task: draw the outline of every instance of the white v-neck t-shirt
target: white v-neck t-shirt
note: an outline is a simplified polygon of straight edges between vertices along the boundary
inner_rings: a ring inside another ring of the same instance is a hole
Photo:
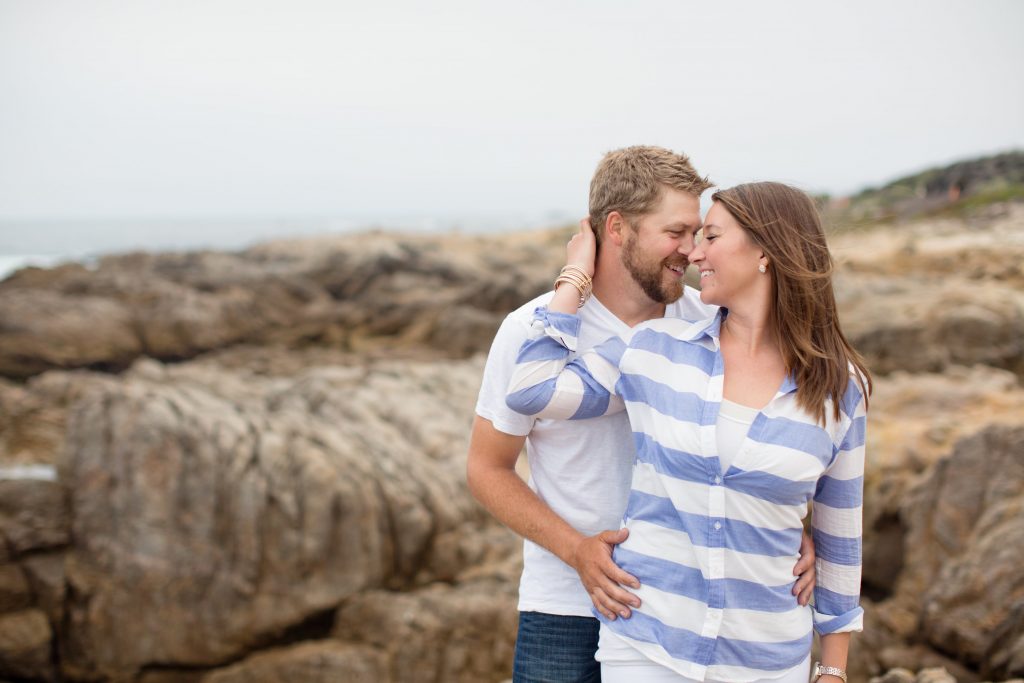
[[[722,398],[716,424],[716,434],[718,453],[722,474],[724,475],[731,465],[745,440],[750,427],[760,411],[756,408],[747,406]]]

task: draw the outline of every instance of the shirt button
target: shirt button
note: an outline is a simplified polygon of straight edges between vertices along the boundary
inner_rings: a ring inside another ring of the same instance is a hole
[[[716,521],[713,526],[715,530],[720,530],[722,526],[721,523]]]

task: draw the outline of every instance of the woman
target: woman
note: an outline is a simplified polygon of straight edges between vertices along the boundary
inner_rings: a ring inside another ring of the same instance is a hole
[[[822,636],[822,660],[811,680],[844,681],[850,632],[861,629],[862,611],[859,606],[861,509],[866,407],[871,384],[865,364],[840,331],[831,281],[832,262],[814,203],[801,191],[776,183],[752,183],[716,193],[703,227],[703,238],[688,258],[700,269],[702,301],[722,307],[716,317],[698,324],[661,318],[635,327],[627,339],[613,338],[568,364],[579,322],[574,313],[586,298],[594,257],[593,235],[586,226],[568,245],[568,260],[549,308],[536,311],[535,338],[523,344],[507,400],[514,410],[550,418],[583,418],[626,409],[638,444],[630,497],[623,523],[630,531],[627,541],[615,549],[614,562],[641,581],[641,605],[629,619],[602,620],[599,658],[604,681],[708,681],[798,683],[807,682],[813,630]],[[815,608],[801,607],[789,591],[803,523],[812,500],[818,583]]]

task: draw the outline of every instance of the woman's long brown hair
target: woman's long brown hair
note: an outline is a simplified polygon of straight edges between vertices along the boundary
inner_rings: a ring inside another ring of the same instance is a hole
[[[781,348],[787,371],[793,375],[797,386],[797,403],[824,424],[826,415],[826,401],[833,398],[833,417],[838,420],[850,377],[850,363],[856,368],[860,389],[867,401],[873,383],[862,357],[850,344],[841,330],[832,283],[833,262],[817,210],[812,200],[802,191],[780,183],[761,182],[740,185],[714,194],[712,200],[720,202],[746,231],[767,257],[773,292],[769,321]]]

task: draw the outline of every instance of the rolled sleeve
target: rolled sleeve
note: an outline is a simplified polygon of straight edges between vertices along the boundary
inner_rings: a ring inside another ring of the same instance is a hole
[[[577,349],[580,320],[579,316],[552,312],[543,307],[536,309],[529,339],[521,346],[505,400],[509,408],[520,413],[551,419],[586,419],[624,410],[624,403],[615,396],[614,385],[618,378],[618,368],[614,366],[597,350],[592,350],[568,363],[570,354]],[[604,343],[622,345],[622,339],[614,338]]]
[[[814,628],[820,635],[863,630],[863,609],[859,606],[862,561],[862,530],[864,467],[866,430],[866,403],[859,393],[856,397],[846,396],[844,402],[851,412],[845,415],[845,428],[835,449],[832,461],[820,480],[814,497],[812,522],[816,559],[816,583],[813,616]]]

